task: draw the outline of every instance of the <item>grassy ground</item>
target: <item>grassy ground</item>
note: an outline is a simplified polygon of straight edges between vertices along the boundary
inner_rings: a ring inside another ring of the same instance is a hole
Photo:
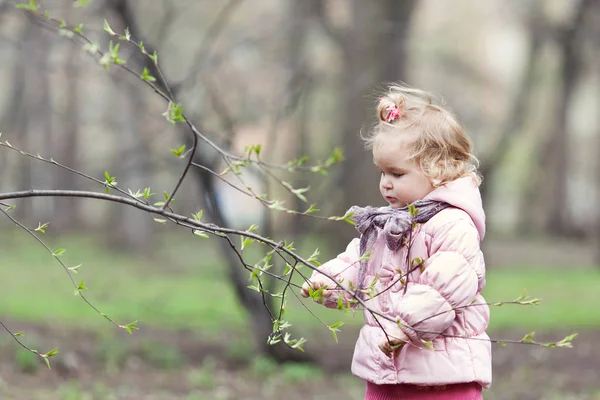
[[[88,298],[101,310],[120,323],[138,320],[142,330],[132,337],[120,335],[76,296],[66,274],[44,249],[26,237],[12,232],[0,234],[0,319],[9,322],[14,331],[25,331],[25,339],[41,346],[60,346],[64,358],[59,363],[64,373],[39,370],[35,360],[15,348],[7,336],[0,339],[6,362],[1,370],[0,391],[4,398],[40,398],[75,399],[134,398],[126,393],[138,380],[164,383],[148,393],[163,393],[150,398],[279,398],[278,394],[287,389],[314,399],[333,382],[333,388],[348,398],[361,398],[363,385],[345,373],[332,375],[331,370],[348,364],[356,330],[362,323],[362,317],[309,305],[328,324],[342,318],[347,324],[337,347],[328,332],[296,301],[290,302],[286,313],[299,334],[309,337],[309,348],[344,352],[324,371],[314,367],[288,365],[280,369],[253,355],[248,337],[244,334],[247,320],[226,280],[226,267],[219,264],[214,245],[210,241],[187,237],[166,238],[158,245],[155,253],[145,258],[107,251],[97,240],[87,237],[62,238],[51,246],[67,248],[62,258],[69,266],[84,263],[76,279],[84,279]],[[490,301],[512,300],[526,288],[530,295],[544,299],[541,306],[535,307],[506,306],[492,309],[491,334],[519,338],[528,331],[540,330],[563,335],[575,330],[584,330],[584,343],[595,343],[595,330],[600,331],[600,272],[583,268],[533,269],[522,266],[506,266],[489,270],[485,297]],[[504,391],[503,379],[521,379],[524,384],[536,382],[535,376],[530,378],[531,361],[543,357],[529,349],[498,353],[500,377],[497,387]],[[548,386],[548,396],[563,396],[560,388],[569,386],[553,379],[570,382],[560,370],[548,377],[556,386]],[[593,387],[569,388],[581,397],[542,397],[547,398],[597,398]],[[487,397],[493,399],[511,398],[492,391]],[[35,397],[28,392],[32,385],[38,387]],[[15,362],[19,367],[17,372],[35,371],[30,374],[14,373]],[[127,381],[126,385],[114,377],[116,372]],[[247,397],[235,397],[232,393],[248,392]],[[69,357],[74,360],[76,367],[68,364]],[[580,360],[590,354],[579,354]],[[306,382],[322,382],[314,386]]]

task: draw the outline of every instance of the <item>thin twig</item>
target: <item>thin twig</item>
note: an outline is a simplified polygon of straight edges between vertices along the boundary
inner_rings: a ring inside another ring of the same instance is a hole
[[[196,153],[198,142],[198,137],[194,135],[193,143],[193,147],[191,150],[191,154],[189,155],[189,159],[184,170],[180,176],[175,187],[171,193],[169,194],[167,199],[161,209],[164,210],[167,208],[175,196],[183,181],[187,175],[193,163],[194,158]]]
[[[0,141],[0,146],[19,152],[21,154],[36,160],[51,164],[87,179],[118,192],[135,200],[146,203],[127,192],[117,187],[112,185],[108,185],[104,182],[98,179],[79,171],[62,164],[52,159],[49,160],[42,157],[38,154],[37,156],[20,149],[5,141]]]
[[[102,312],[87,299],[79,288],[71,273],[69,269],[56,254],[52,251],[48,245],[35,234],[34,235],[33,231],[12,217],[9,213],[4,210],[0,209],[1,214],[2,213],[15,224],[17,225],[30,235],[48,251],[58,262],[63,268],[69,277],[73,285],[84,302],[96,312],[117,327],[122,327],[109,317],[109,316]]]
[[[38,351],[27,346],[22,342],[20,340],[17,334],[13,333],[2,321],[0,321],[0,325],[4,328],[21,347],[26,350],[37,355],[38,356],[42,359],[44,359],[44,356],[38,352]]]

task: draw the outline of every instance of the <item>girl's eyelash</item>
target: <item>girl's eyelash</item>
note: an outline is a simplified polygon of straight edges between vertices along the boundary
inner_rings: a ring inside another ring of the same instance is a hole
[[[390,173],[392,176],[398,178],[403,176],[405,174],[401,173],[397,173],[393,172],[395,173]],[[379,169],[380,174],[387,174],[384,171],[380,170]]]

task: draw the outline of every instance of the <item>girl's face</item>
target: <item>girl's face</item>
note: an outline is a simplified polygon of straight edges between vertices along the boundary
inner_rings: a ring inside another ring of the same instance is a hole
[[[400,208],[424,197],[434,189],[429,179],[410,156],[408,146],[416,138],[415,134],[409,132],[403,133],[382,131],[375,139],[373,150],[374,162],[381,172],[380,191],[382,195],[392,208]]]

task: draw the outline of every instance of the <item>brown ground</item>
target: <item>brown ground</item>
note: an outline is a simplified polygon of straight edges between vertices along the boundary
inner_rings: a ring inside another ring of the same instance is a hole
[[[37,343],[40,349],[48,349],[50,344],[58,346],[63,352],[53,360],[53,369],[49,370],[37,361],[32,364],[22,359],[17,360],[14,346],[6,334],[0,343],[0,399],[63,399],[68,400],[91,399],[281,399],[291,400],[318,399],[362,399],[363,385],[361,381],[348,375],[352,348],[356,332],[343,332],[338,345],[332,344],[331,338],[313,339],[309,349],[317,355],[323,367],[323,371],[310,367],[277,367],[263,360],[248,362],[254,355],[248,351],[233,351],[235,338],[222,337],[219,341],[202,339],[191,332],[164,332],[145,330],[130,336],[103,338],[85,331],[68,331],[52,329],[46,326],[18,324],[27,334],[27,338]],[[581,333],[573,349],[546,349],[521,345],[494,348],[494,386],[485,399],[583,399],[600,399],[600,330]],[[494,337],[515,338],[511,332],[496,332]],[[564,332],[554,332],[547,339],[554,339],[564,336]],[[38,367],[32,372],[25,372],[28,366]]]

